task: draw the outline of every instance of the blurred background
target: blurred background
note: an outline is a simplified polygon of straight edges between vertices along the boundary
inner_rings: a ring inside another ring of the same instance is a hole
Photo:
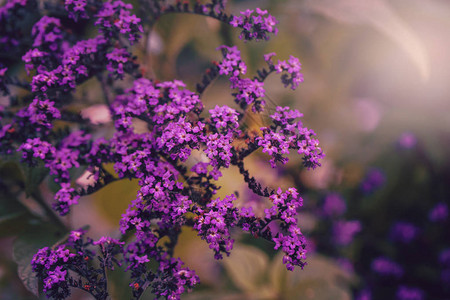
[[[286,299],[398,299],[403,300],[450,299],[450,238],[448,210],[450,199],[450,83],[450,2],[442,0],[298,0],[236,1],[228,1],[228,11],[233,13],[256,7],[266,9],[279,20],[279,33],[268,42],[243,42],[238,39],[239,31],[213,20],[191,15],[170,15],[161,17],[144,44],[136,45],[136,54],[144,63],[147,74],[163,80],[182,79],[193,89],[205,70],[221,57],[215,49],[222,44],[237,45],[248,65],[249,78],[264,65],[263,54],[277,52],[275,59],[286,60],[291,54],[301,60],[305,80],[296,91],[284,89],[277,76],[273,75],[266,81],[267,105],[266,115],[249,115],[246,120],[248,125],[257,128],[266,125],[267,115],[278,105],[287,105],[302,111],[304,124],[315,131],[326,155],[321,168],[309,171],[301,167],[300,159],[293,154],[288,164],[272,170],[267,157],[259,153],[251,154],[247,163],[251,173],[261,182],[273,187],[297,187],[304,199],[304,206],[299,212],[299,222],[308,242],[308,265],[304,270],[286,271],[272,244],[235,232],[235,251],[221,262],[216,262],[207,246],[189,229],[184,230],[176,254],[201,277],[201,286],[183,299]],[[95,238],[106,234],[117,235],[118,220],[138,189],[137,182],[120,182],[111,184],[88,199],[82,199],[67,221],[74,229],[91,223],[90,235]],[[20,285],[10,253],[13,238],[1,238],[0,299],[35,299]],[[240,176],[237,170],[229,169],[219,183],[222,187],[219,197],[238,191],[240,204],[264,210],[267,200],[252,195],[236,176]],[[207,110],[218,104],[234,105],[226,78],[218,78],[205,92],[202,99]],[[128,286],[116,278],[112,289],[116,299],[126,299]],[[85,98],[96,99],[96,91],[87,84],[78,92]],[[71,299],[90,299],[87,295],[75,293]],[[105,123],[104,134],[111,132],[112,124]],[[50,188],[42,187],[44,193],[51,199]]]

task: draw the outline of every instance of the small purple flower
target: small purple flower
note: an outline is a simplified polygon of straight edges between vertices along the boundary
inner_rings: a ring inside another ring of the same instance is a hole
[[[450,269],[445,269],[441,271],[441,277],[440,275],[442,283],[446,284],[444,285],[449,285],[450,283]]]
[[[33,47],[39,47],[41,50],[54,52],[58,50],[61,41],[63,37],[61,29],[61,22],[59,19],[52,17],[44,16],[32,27],[32,33],[34,40]]]
[[[197,162],[191,169],[191,171],[197,173],[198,175],[207,174],[208,170],[207,168],[209,164],[204,162]]]
[[[446,267],[450,267],[450,248],[449,248],[442,250],[439,255],[439,261],[442,265]]]
[[[345,213],[346,209],[346,205],[345,201],[342,197],[342,196],[336,193],[329,193],[325,198],[324,203],[322,207],[323,214],[328,217],[333,216],[340,216]]]
[[[420,231],[417,227],[410,223],[406,222],[397,222],[392,226],[391,231],[391,238],[395,241],[396,241],[407,244],[413,241],[417,236]]]
[[[267,13],[267,11],[257,8],[256,11],[248,9],[240,12],[241,16],[233,16],[229,24],[235,27],[239,27],[243,29],[239,37],[240,39],[249,40],[269,40],[269,33],[277,34],[278,30],[275,26],[278,22],[274,17]]]
[[[409,132],[402,133],[398,140],[398,144],[401,148],[406,149],[411,149],[415,147],[417,143],[417,139],[415,135],[413,133]]]
[[[363,290],[359,293],[358,294],[355,299],[356,300],[372,300],[372,295],[370,291],[371,290],[366,289],[364,290]]]
[[[299,59],[291,55],[287,62],[278,60],[278,63],[274,66],[276,73],[282,73],[281,80],[285,87],[291,86],[290,87],[293,91],[298,87],[300,83],[304,81],[303,75],[304,74],[300,73],[301,68],[301,64],[299,61]]]
[[[431,210],[428,215],[429,220],[433,222],[440,222],[445,221],[448,217],[448,208],[447,204],[443,203],[438,203],[438,204],[434,206]]]
[[[91,194],[116,180],[128,179],[137,181],[140,187],[120,221],[120,239],[103,236],[96,241],[86,236],[84,228],[72,231],[55,246],[42,248],[32,259],[32,268],[41,282],[46,296],[53,299],[66,299],[72,288],[82,289],[97,299],[108,299],[106,271],[122,265],[128,273],[134,299],[139,299],[147,288],[158,299],[177,299],[200,281],[195,272],[185,267],[180,259],[173,257],[179,234],[187,227],[193,228],[212,250],[216,260],[231,253],[234,242],[232,232],[237,228],[274,243],[274,248],[284,252],[283,262],[288,270],[306,266],[306,242],[298,225],[298,211],[304,202],[295,188],[274,190],[259,183],[244,166],[244,158],[260,149],[270,157],[270,163],[274,168],[277,162],[286,163],[291,149],[302,156],[305,168],[317,168],[324,155],[315,134],[297,119],[303,116],[299,111],[279,106],[270,117],[271,124],[258,130],[252,130],[243,124],[247,114],[264,112],[265,106],[265,79],[272,73],[279,73],[284,86],[295,89],[303,79],[300,61],[292,56],[286,61],[272,62],[273,53],[264,56],[268,66],[245,78],[248,71],[237,47],[220,46],[223,60],[209,68],[196,91],[192,91],[180,80],[158,81],[155,75],[145,79],[145,65],[138,71],[136,51],[139,47],[129,47],[140,38],[144,30],[129,1],[113,0],[100,1],[86,0],[42,1],[28,0],[10,0],[0,10],[0,34],[0,49],[9,51],[17,47],[30,79],[18,72],[6,74],[7,68],[0,65],[0,89],[6,93],[8,85],[16,85],[30,92],[11,96],[11,107],[0,106],[0,141],[2,154],[19,153],[27,167],[45,166],[56,185],[53,208],[63,217],[83,197]],[[150,27],[163,13],[186,12],[206,15],[241,29],[241,38],[247,40],[265,40],[277,32],[277,20],[264,9],[244,10],[238,17],[225,13],[225,0],[215,0],[206,4],[177,3],[150,1],[143,6],[145,19]],[[246,207],[236,206],[236,195],[217,198],[222,170],[236,166],[252,194],[270,201],[258,201],[263,208],[256,208],[244,201]],[[219,75],[227,76],[237,108],[221,104],[205,112],[200,93]],[[32,27],[29,44],[22,44],[19,40],[25,33],[12,22],[34,8],[33,15],[43,17]],[[105,100],[104,111],[112,123],[96,122],[85,114],[97,101]],[[87,82],[96,82],[102,95],[94,100],[88,92],[84,98],[79,87]],[[73,171],[86,168],[83,176],[93,176],[92,184],[82,186]],[[356,230],[354,226],[347,226],[345,234],[353,236]],[[341,214],[342,207],[332,205],[329,209]],[[81,39],[92,32],[99,35],[90,39]],[[125,242],[120,241],[128,234],[134,235]],[[76,33],[69,28],[77,22]]]
[[[351,220],[353,221],[338,221],[334,223],[333,228],[333,238],[335,243],[340,246],[344,246],[348,245],[353,241],[354,237],[357,233],[361,231],[361,224],[360,222],[356,220]]]
[[[382,276],[390,276],[398,278],[402,276],[404,272],[401,266],[395,262],[387,258],[381,257],[380,257],[373,260],[371,266],[372,271]]]
[[[69,17],[75,20],[76,22],[79,18],[83,18],[87,19],[89,17],[86,11],[87,1],[88,0],[65,0],[65,8],[69,13]]]
[[[101,32],[107,37],[112,37],[116,38],[119,34],[126,35],[131,44],[139,39],[143,29],[142,25],[140,24],[141,20],[130,13],[133,7],[130,3],[125,3],[119,0],[109,0],[103,4],[103,8],[96,14],[97,20],[94,25],[99,26]]]
[[[397,291],[396,295],[398,300],[423,300],[424,298],[424,293],[421,289],[410,287],[404,286],[400,286]]]
[[[106,69],[111,73],[117,78],[122,79],[125,71],[130,71],[133,67],[133,63],[131,60],[131,55],[126,49],[122,48],[114,48],[111,52],[106,54],[106,59],[107,57],[108,63]]]
[[[380,188],[385,184],[386,178],[385,174],[381,170],[376,168],[372,168],[372,169],[368,171],[365,177],[362,181],[360,187],[363,192],[367,194],[370,194],[374,192]]]

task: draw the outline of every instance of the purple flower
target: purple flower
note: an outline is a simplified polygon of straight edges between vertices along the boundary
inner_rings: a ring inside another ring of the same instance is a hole
[[[194,225],[194,229],[198,230],[198,234],[202,239],[206,240],[209,245],[210,249],[214,250],[214,257],[218,260],[223,258],[222,252],[228,256],[233,246],[234,241],[230,236],[229,230],[236,225],[236,221],[238,212],[236,208],[233,206],[232,202],[236,200],[235,195],[230,195],[221,200],[218,198],[209,203],[206,210],[198,210],[198,221],[196,225]]]
[[[391,238],[396,241],[407,244],[413,241],[417,236],[420,231],[417,227],[410,223],[406,222],[397,222],[392,226],[391,231]]]
[[[294,90],[298,87],[300,83],[304,81],[302,72],[300,74],[301,66],[298,58],[291,55],[287,62],[278,60],[278,63],[274,67],[277,73],[282,73],[281,80],[285,87],[290,86],[291,89]]]
[[[272,167],[276,167],[276,162],[280,162],[285,165],[288,160],[286,156],[289,152],[289,149],[295,149],[298,153],[303,155],[303,162],[305,167],[313,169],[321,165],[319,161],[325,156],[319,145],[319,141],[312,137],[316,134],[302,125],[301,121],[295,120],[303,115],[297,110],[291,110],[287,107],[276,107],[276,113],[270,116],[274,122],[274,126],[261,128],[264,136],[256,138],[258,145],[263,147],[263,152],[267,153],[272,157],[270,161]]]
[[[440,278],[442,283],[446,285],[450,284],[450,269],[444,269],[443,271],[442,269],[440,276],[441,274]]]
[[[109,0],[103,4],[103,8],[96,14],[97,20],[94,25],[99,26],[100,31],[107,37],[117,38],[119,34],[126,35],[131,43],[133,43],[138,40],[143,32],[143,28],[139,21],[142,21],[130,12],[133,8],[131,4],[120,1],[113,0]]]
[[[267,40],[270,38],[269,33],[277,34],[278,30],[275,26],[278,22],[274,17],[268,14],[266,10],[262,10],[258,8],[256,11],[247,9],[246,11],[240,11],[241,16],[232,16],[230,23],[233,27],[239,27],[243,29],[239,37],[240,39],[249,40]]]
[[[372,271],[382,276],[390,276],[398,278],[402,276],[404,272],[401,266],[395,262],[387,258],[381,257],[380,257],[373,260],[371,266]]]
[[[372,300],[372,295],[370,291],[370,290],[365,289],[367,290],[365,290],[361,291],[356,297],[355,300]]]
[[[431,210],[428,215],[429,220],[433,222],[440,222],[445,221],[448,217],[448,208],[447,204],[443,203],[438,203],[438,204],[434,206]]]
[[[363,192],[367,194],[373,193],[385,184],[386,178],[385,174],[379,169],[374,168],[370,170],[369,170],[366,175],[364,179],[362,181],[360,187]]]
[[[126,71],[130,73],[133,69],[134,65],[131,59],[131,54],[124,48],[114,48],[111,52],[106,54],[106,59],[107,57],[108,63],[106,69],[113,74],[116,78],[123,79],[124,72]]]
[[[335,243],[340,246],[345,246],[349,244],[353,241],[354,236],[359,232],[361,231],[361,224],[358,220],[354,220],[352,221],[338,221],[334,223],[333,228],[333,238]]]
[[[421,289],[410,287],[404,286],[400,286],[397,291],[396,295],[398,300],[423,300],[424,298],[424,293]]]
[[[346,205],[345,201],[342,197],[342,196],[336,193],[329,193],[325,198],[324,203],[322,207],[323,213],[326,216],[340,216],[345,213],[346,209]]]
[[[60,46],[60,43],[63,37],[61,30],[61,23],[59,19],[52,17],[44,16],[32,27],[32,33],[34,40],[33,47],[38,47],[42,50],[57,51]]]
[[[32,261],[32,268],[43,285],[46,296],[55,299],[68,298],[71,288],[83,289],[97,299],[109,299],[106,271],[120,265],[127,271],[134,299],[140,298],[147,287],[156,298],[177,299],[199,282],[199,278],[173,254],[182,228],[191,227],[210,247],[216,260],[231,254],[234,242],[232,232],[239,229],[272,242],[275,249],[283,250],[283,262],[288,270],[306,266],[306,240],[298,226],[298,211],[304,202],[295,188],[273,189],[258,182],[244,166],[245,158],[259,149],[268,156],[273,167],[279,162],[285,164],[291,151],[301,155],[306,168],[318,167],[324,155],[314,132],[304,126],[298,119],[303,116],[298,110],[280,107],[270,116],[271,123],[259,131],[248,128],[242,123],[248,113],[262,113],[265,108],[265,79],[272,73],[280,73],[282,84],[294,90],[303,79],[299,60],[292,56],[286,61],[271,62],[273,54],[265,55],[266,69],[257,70],[253,77],[247,77],[247,66],[236,47],[221,46],[222,60],[209,68],[196,90],[192,91],[180,80],[160,81],[154,76],[145,79],[145,66],[140,67],[134,52],[142,47],[131,47],[144,31],[140,18],[133,14],[133,5],[120,0],[94,1],[86,0],[44,1],[38,6],[35,0],[10,0],[0,10],[0,50],[24,49],[22,59],[29,77],[16,78],[8,75],[6,66],[0,65],[0,89],[10,97],[11,106],[0,106],[0,135],[1,153],[7,156],[20,151],[22,162],[31,168],[45,166],[56,185],[53,208],[63,217],[78,201],[117,180],[124,179],[136,180],[139,189],[120,220],[120,239],[103,236],[96,241],[86,236],[84,228],[72,231],[56,245],[38,250]],[[151,1],[139,8],[150,26],[165,13],[184,12],[206,15],[241,29],[241,38],[247,40],[267,40],[271,34],[277,34],[276,19],[263,9],[245,10],[238,17],[225,13],[225,0],[215,0],[208,4],[166,3]],[[253,194],[268,201],[258,203],[265,208],[253,208],[248,201],[241,209],[234,194],[223,198],[217,197],[222,170],[235,166]],[[238,106],[220,105],[205,112],[200,93],[219,75],[227,76],[230,83],[230,92]],[[13,24],[20,17],[27,17],[27,10],[37,10],[34,15],[42,16],[31,29],[30,43],[22,43],[21,37],[28,34]],[[96,122],[86,114],[98,100],[104,100],[108,118],[114,123]],[[78,91],[85,82],[99,84],[102,95],[94,99]],[[78,168],[93,179],[91,184],[82,186],[74,173]],[[8,85],[16,85],[30,92],[11,95]],[[346,234],[352,236],[358,229],[350,225]],[[88,30],[98,36],[82,40]],[[340,213],[339,205],[327,209]],[[75,33],[69,27],[75,22],[78,26]],[[122,241],[130,233],[133,237]]]
[[[61,189],[56,193],[54,198],[56,201],[53,205],[54,209],[58,211],[61,215],[66,215],[69,211],[70,206],[77,204],[78,204],[78,199],[81,197],[75,193],[75,189],[71,187],[70,188],[70,183],[61,183]]]
[[[439,255],[439,262],[446,267],[450,267],[450,248],[448,248],[443,250],[442,250]]]
[[[416,146],[417,142],[417,138],[416,137],[413,133],[409,132],[402,133],[398,140],[398,144],[401,148],[406,149],[411,149]]]
[[[230,130],[236,130],[239,126],[238,120],[239,114],[233,109],[227,106],[225,106],[219,107],[217,104],[214,109],[210,110],[209,112],[211,116],[211,120],[215,123],[215,127],[218,129],[222,129],[223,127],[223,130],[229,129]]]

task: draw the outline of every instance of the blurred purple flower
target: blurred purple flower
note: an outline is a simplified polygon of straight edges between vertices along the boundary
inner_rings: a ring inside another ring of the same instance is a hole
[[[346,205],[345,201],[342,197],[342,196],[337,193],[329,193],[325,198],[324,203],[322,208],[324,216],[341,216],[346,210]]]
[[[450,269],[446,269],[441,271],[441,281],[446,285],[450,285]]]
[[[402,300],[420,300],[424,299],[424,295],[423,291],[417,288],[413,288],[404,286],[400,286],[397,291],[397,299]]]
[[[417,236],[420,230],[417,227],[410,223],[406,222],[397,222],[392,226],[391,231],[391,238],[395,241],[397,241],[403,243],[409,243],[414,240]]]
[[[354,273],[354,268],[353,264],[349,259],[342,257],[338,258],[337,261],[338,264],[341,268],[342,269],[350,273]]]
[[[413,133],[409,132],[405,132],[399,137],[398,142],[397,140],[399,146],[404,149],[411,149],[416,146],[417,142],[417,138],[416,137]]]
[[[401,266],[395,262],[387,258],[383,257],[380,257],[373,260],[371,265],[371,269],[376,273],[383,276],[393,276],[398,278],[402,276],[403,274],[403,270]]]
[[[431,209],[428,216],[430,221],[437,222],[443,221],[447,219],[448,215],[448,206],[444,203],[439,203]]]
[[[379,169],[375,168],[374,168],[370,170],[369,171],[363,180],[362,180],[360,188],[364,193],[369,194],[374,192],[382,186],[383,186],[386,180],[386,177],[383,171]]]
[[[355,300],[371,300],[372,298],[372,296],[370,290],[365,289],[367,290],[363,290],[356,296]]]
[[[361,231],[361,226],[360,222],[356,220],[351,220],[353,221],[338,221],[334,224],[333,229],[334,241],[337,245],[344,246],[348,245],[349,244],[353,241],[354,235]]]

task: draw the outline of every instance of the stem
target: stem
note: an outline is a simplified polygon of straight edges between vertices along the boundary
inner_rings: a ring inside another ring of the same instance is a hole
[[[31,195],[40,206],[40,207],[44,209],[45,212],[51,221],[66,231],[70,230],[67,227],[55,213],[48,205],[44,199],[43,198],[39,190],[36,190],[31,193]]]
[[[30,84],[29,84],[25,82],[21,82],[18,78],[15,77],[9,78],[11,80],[7,81],[7,84],[13,85],[17,87],[21,88],[29,92],[31,92],[31,88]]]
[[[245,169],[243,161],[238,161],[236,162],[232,162],[232,164],[236,165],[239,169],[240,173],[244,176],[244,180],[248,185],[249,188],[256,194],[260,196],[267,197],[268,197],[274,193],[272,189],[267,187],[263,187],[259,182],[257,182],[255,178],[250,176],[249,172]]]
[[[196,88],[198,94],[201,95],[205,90],[212,82],[214,80],[218,77],[219,73],[218,74],[219,69],[217,66],[213,66],[213,67],[207,69],[204,75],[203,75],[201,83],[197,83]]]
[[[105,101],[107,105],[110,109],[111,111],[111,103],[109,95],[109,89],[108,89],[106,81],[104,77],[101,73],[98,73],[96,76],[101,85],[101,86],[104,96]]]
[[[107,256],[110,254],[108,253],[107,252],[106,257],[104,254],[104,258],[102,262],[102,270],[104,278],[104,290],[106,295],[104,296],[108,295],[108,290],[107,285],[108,287],[108,282],[107,269],[105,261],[107,260]],[[107,299],[107,297],[103,298],[106,299]]]

